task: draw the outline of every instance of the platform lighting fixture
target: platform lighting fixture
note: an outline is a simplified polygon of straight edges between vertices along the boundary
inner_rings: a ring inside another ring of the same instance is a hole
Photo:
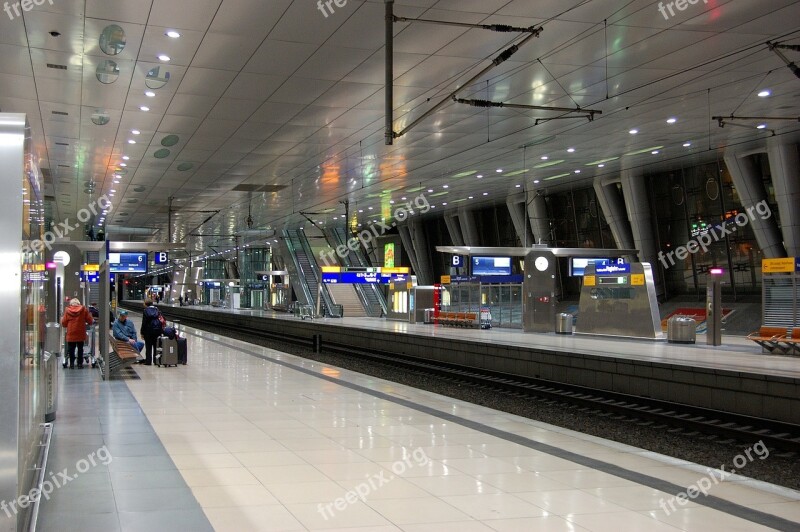
[[[162,54],[158,56],[158,59],[163,62],[169,62],[171,59],[168,55],[164,54]]]
[[[522,185],[519,184],[515,185],[515,188],[521,188],[521,186]]]
[[[677,118],[672,117],[668,119],[667,118],[666,122],[671,125],[671,124],[675,124],[677,122]]]
[[[543,156],[539,158],[544,161],[545,161],[549,159],[549,157],[547,156]]]
[[[638,129],[631,129],[628,134],[635,135],[639,133]]]
[[[141,133],[141,131],[140,131],[136,129],[130,131],[134,135],[140,135]]]
[[[655,150],[650,153],[653,155],[657,155],[661,152],[659,150]]]
[[[177,39],[181,37],[181,35],[179,32],[172,30],[165,32],[166,37],[167,36],[173,39]]]
[[[126,161],[130,160],[130,157],[128,156],[123,156],[122,159]]]
[[[574,173],[576,174],[580,174],[581,172],[581,170],[575,170]]]
[[[478,174],[480,175],[477,175],[477,179],[482,179],[484,176],[482,174]]]
[[[136,141],[132,139],[127,141],[129,142],[128,143],[132,145],[137,143],[136,142]]]
[[[763,90],[758,93],[758,96],[763,98],[768,97],[771,95],[771,91],[769,90]]]
[[[444,206],[447,206],[448,204],[449,203],[445,202],[441,204]]]
[[[407,197],[403,197],[402,196],[401,201],[406,201],[407,199]]]
[[[140,106],[139,109],[143,112],[149,112],[150,110],[150,108],[146,106]]]
[[[145,94],[145,96],[152,98],[156,96],[155,92],[151,91],[146,91]]]
[[[757,127],[756,125],[757,129],[766,129],[767,125],[765,124],[759,124]]]
[[[605,164],[599,164],[598,167],[601,168],[605,167]]]
[[[428,193],[432,193],[435,191],[432,189],[428,189],[427,191]]]
[[[691,142],[687,142],[683,144],[683,147],[690,147],[692,146]]]
[[[535,184],[539,184],[540,182],[540,180],[536,179],[538,180],[534,180],[533,183]]]
[[[498,173],[502,173],[503,171],[503,169],[497,169],[496,172]]]
[[[569,153],[573,153],[577,150],[574,148],[568,148],[567,151]]]
[[[443,188],[444,189],[448,189],[449,187],[449,185],[443,185],[442,189]]]
[[[488,192],[484,192],[483,195],[484,196],[488,196],[489,194]]]

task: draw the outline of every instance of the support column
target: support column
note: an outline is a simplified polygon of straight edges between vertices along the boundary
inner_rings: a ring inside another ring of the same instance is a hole
[[[414,248],[410,229],[408,224],[402,224],[397,226],[402,243],[404,252],[408,257],[412,269],[415,273],[420,271],[419,265]]]
[[[598,202],[600,207],[612,233],[615,243],[618,249],[634,249],[634,241],[630,225],[625,208],[625,203],[617,187],[618,179],[601,178],[594,181],[594,187]]]
[[[461,229],[461,234],[463,235],[464,245],[469,246],[481,246],[480,238],[475,221],[474,212],[466,209],[459,209],[458,214],[458,219]]]
[[[528,205],[528,215],[530,220],[535,241],[534,244],[543,244],[552,247],[554,238],[550,225],[550,219],[547,213],[547,205],[544,197],[537,192]]]
[[[463,246],[465,245],[463,236],[461,232],[460,224],[456,218],[456,213],[450,213],[443,216],[449,233],[451,237],[452,244],[455,246]]]
[[[530,228],[525,210],[525,206],[526,198],[522,195],[508,197],[506,202],[509,213],[517,235],[520,241],[522,247],[530,247],[534,242],[533,234]]]
[[[733,152],[727,152],[724,157],[725,163],[730,173],[738,195],[745,210],[767,200],[767,194],[759,171],[752,156],[739,156]],[[764,258],[778,258],[785,257],[786,253],[776,221],[774,217],[763,219],[757,215],[750,221],[757,241]]]
[[[409,222],[410,233],[419,269],[415,269],[417,276],[419,285],[429,286],[434,284],[434,279],[433,270],[430,257],[426,232],[425,228],[422,222],[418,217]]]
[[[789,257],[800,257],[800,155],[797,144],[781,144],[768,139],[768,155],[776,201],[780,215],[780,224],[785,250]]]
[[[649,263],[655,270],[658,260],[658,248],[655,230],[652,219],[652,213],[644,176],[637,174],[630,170],[624,170],[621,179],[627,215],[631,228],[635,247],[639,250],[639,262]],[[662,276],[655,275],[656,295],[663,295],[664,291]]]

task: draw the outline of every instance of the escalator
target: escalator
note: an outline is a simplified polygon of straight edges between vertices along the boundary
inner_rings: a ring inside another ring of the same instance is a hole
[[[365,284],[361,285],[353,285],[368,317],[381,317],[386,315],[387,311],[387,305],[383,292],[379,286],[372,284]],[[347,247],[348,236],[345,227],[340,227],[326,231],[326,237],[331,247],[335,249],[343,244],[349,253],[339,258],[343,266],[350,267],[370,267],[371,265],[360,247],[355,252]]]
[[[341,307],[333,303],[324,285],[322,285],[320,293],[321,274],[303,230],[283,230],[285,248],[292,262],[286,260],[291,282],[294,286],[299,302],[304,305],[311,305],[315,310],[317,306],[317,297],[321,292],[322,298],[319,306],[321,316],[341,317]]]

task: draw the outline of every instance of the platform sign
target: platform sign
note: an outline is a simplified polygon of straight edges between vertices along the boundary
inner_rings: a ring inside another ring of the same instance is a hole
[[[465,267],[465,257],[461,255],[453,255],[451,259],[451,267],[456,268],[460,268]]]
[[[762,259],[762,273],[768,274],[775,273],[792,273],[800,271],[800,258],[790,257],[792,258]]]
[[[645,286],[645,276],[642,274],[632,274],[631,277],[631,285],[634,286]]]
[[[81,266],[81,271],[88,272],[99,272],[100,268],[100,264],[85,264]]]
[[[81,281],[89,283],[99,283],[100,279],[100,275],[99,271],[84,271],[81,275]]]
[[[169,256],[168,252],[156,252],[154,257],[154,261],[156,265],[165,265],[169,263]]]
[[[447,285],[451,284],[451,276],[449,275],[442,275],[441,278],[441,284],[443,285]]]

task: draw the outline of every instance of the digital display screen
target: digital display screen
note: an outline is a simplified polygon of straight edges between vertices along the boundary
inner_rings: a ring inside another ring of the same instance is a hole
[[[472,275],[479,276],[484,276],[511,275],[512,271],[511,266],[511,257],[472,257]]]
[[[111,273],[147,273],[148,267],[148,254],[145,252],[131,252],[127,253],[109,253],[109,269]]]
[[[574,257],[570,259],[570,276],[584,276],[586,267],[591,264],[598,266],[610,263],[612,260],[605,258],[582,258]]]

